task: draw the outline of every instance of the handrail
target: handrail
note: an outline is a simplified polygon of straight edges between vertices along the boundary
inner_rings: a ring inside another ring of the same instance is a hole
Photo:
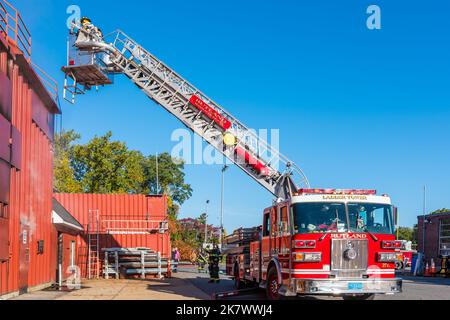
[[[31,46],[32,38],[30,32],[17,9],[5,0],[0,0],[0,29],[6,38],[7,38],[16,45],[18,49],[22,51],[26,59],[30,62],[31,56]]]
[[[44,85],[44,86],[52,98],[55,102],[58,100],[58,88],[57,81],[50,76],[42,69],[36,64],[32,62],[31,65],[32,63],[33,68],[37,71],[37,75]]]

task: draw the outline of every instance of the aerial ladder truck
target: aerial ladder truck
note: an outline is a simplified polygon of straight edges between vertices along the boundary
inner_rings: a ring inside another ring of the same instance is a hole
[[[347,299],[370,299],[376,294],[392,294],[401,292],[402,282],[395,277],[395,263],[398,259],[401,243],[394,241],[396,209],[387,195],[377,195],[375,190],[311,189],[307,178],[300,168],[227,111],[123,32],[119,30],[106,37],[91,23],[81,26],[74,23],[69,33],[67,63],[61,70],[65,73],[64,98],[71,103],[75,103],[76,97],[96,87],[113,84],[113,75],[123,74],[153,101],[160,105],[271,193],[275,198],[272,206],[264,210],[262,226],[252,230],[250,242],[247,236],[245,243],[231,242],[231,250],[227,260],[227,273],[235,279],[236,286],[253,283],[266,290],[267,296],[271,299],[302,294],[341,295]]]

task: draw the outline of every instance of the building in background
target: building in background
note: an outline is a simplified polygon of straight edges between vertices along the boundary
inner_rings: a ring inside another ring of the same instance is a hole
[[[424,216],[418,216],[418,251],[424,253],[426,261],[429,262],[432,258],[436,263],[441,255],[450,256],[450,212],[444,212],[442,213],[431,214]]]
[[[178,221],[180,225],[183,229],[184,231],[191,232],[195,233],[198,238],[200,239],[204,239],[205,229],[205,224],[200,221],[197,219],[189,218],[179,219]],[[207,232],[207,235],[208,239],[220,239],[220,227],[213,226],[208,224],[206,228]]]

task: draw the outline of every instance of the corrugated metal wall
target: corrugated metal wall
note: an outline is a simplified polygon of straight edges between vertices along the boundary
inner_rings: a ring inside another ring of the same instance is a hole
[[[41,100],[43,86],[31,67],[21,53],[6,45],[5,39],[0,37],[0,72],[9,79],[10,87],[4,86],[0,88],[3,94],[7,90],[11,90],[12,96],[11,125],[11,149],[9,187],[9,197],[6,209],[9,228],[9,255],[8,260],[0,263],[0,295],[14,292],[54,281],[56,276],[56,262],[57,234],[51,222],[52,200],[52,178],[53,174],[52,161],[53,122],[54,116],[50,110],[56,106],[50,106]],[[39,240],[44,240],[44,251],[41,255],[37,253],[37,244]],[[35,120],[39,118],[39,126]],[[45,117],[46,121],[41,121]]]
[[[55,194],[54,196],[71,214],[75,218],[81,223],[86,231],[89,220],[89,212],[93,210],[98,211],[100,222],[104,219],[121,220],[158,220],[162,221],[167,219],[167,196],[158,196],[107,194],[103,195],[85,194]],[[162,257],[170,257],[170,235],[168,231],[163,234],[156,233],[148,234],[115,234],[113,235],[104,233],[100,229],[100,248],[131,248],[142,247],[149,248],[161,253]],[[87,258],[87,235],[83,234],[78,237],[78,261],[84,278],[87,274],[86,272]]]

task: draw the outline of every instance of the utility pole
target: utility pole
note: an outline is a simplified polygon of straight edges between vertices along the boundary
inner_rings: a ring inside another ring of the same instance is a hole
[[[206,246],[208,238],[207,231],[207,226],[208,226],[207,222],[208,214],[208,205],[210,201],[208,200],[206,200],[205,215],[205,236],[204,243]]]
[[[425,255],[425,234],[426,216],[426,186],[424,186],[423,189],[423,215],[422,238],[423,236],[422,243],[422,250],[424,257]]]
[[[155,157],[156,165],[156,185],[157,183],[156,190],[156,194],[159,195],[159,165],[158,161],[159,155],[160,154],[156,153],[156,159]]]
[[[222,249],[223,243],[224,224],[223,226],[224,219],[224,193],[225,173],[228,168],[229,168],[228,165],[225,164],[223,168],[222,167],[222,172],[221,191],[221,205],[220,224],[220,244]]]

